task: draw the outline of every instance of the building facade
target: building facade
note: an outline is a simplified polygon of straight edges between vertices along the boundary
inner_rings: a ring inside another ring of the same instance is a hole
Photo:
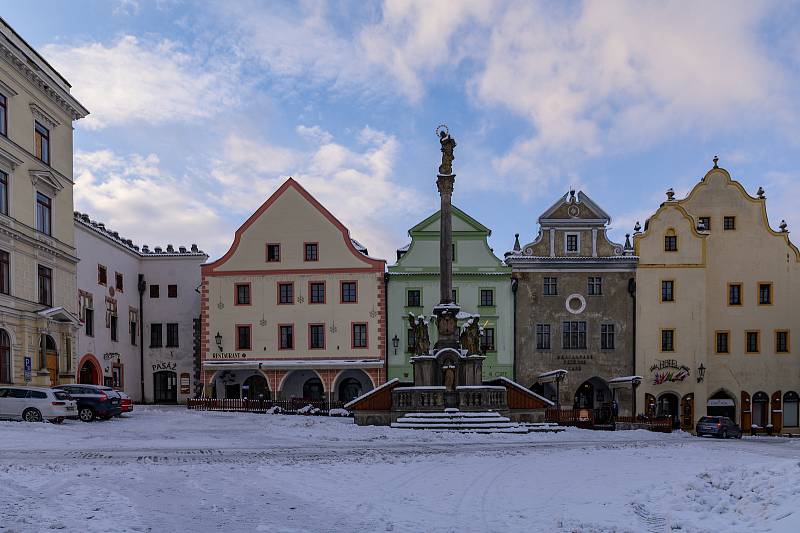
[[[483,363],[483,378],[487,380],[503,377],[511,378],[513,373],[513,315],[511,285],[511,269],[495,256],[488,243],[489,229],[456,207],[452,207],[453,249],[453,300],[460,305],[463,316],[478,314],[483,331],[481,348],[486,357]],[[389,378],[398,378],[402,381],[413,379],[413,372],[410,360],[413,335],[408,319],[409,313],[419,316],[439,303],[440,215],[438,211],[409,230],[411,243],[397,252],[397,262],[388,268],[388,290]],[[436,328],[430,327],[431,345],[437,341]]]
[[[70,84],[0,18],[0,383],[30,384],[48,386],[74,381],[75,369],[74,348],[78,326],[76,298],[76,255],[72,222],[73,202],[73,121],[84,117],[89,113],[70,93]]]
[[[634,279],[637,261],[630,244],[622,245],[610,241],[606,232],[611,217],[582,192],[569,191],[539,217],[540,232],[533,242],[521,247],[517,238],[513,251],[506,254],[506,263],[511,266],[516,284],[516,380],[557,403],[560,407],[595,410],[596,420],[610,419],[616,401],[619,415],[629,415],[634,411],[632,390],[637,383],[634,375]]]
[[[673,417],[674,423],[690,429],[702,415],[725,415],[741,424],[745,432],[753,425],[763,429],[771,424],[776,430],[798,432],[798,395],[800,391],[800,355],[792,346],[792,334],[800,329],[800,254],[789,238],[785,222],[774,231],[767,220],[766,197],[761,187],[754,198],[717,163],[684,199],[676,200],[670,188],[667,199],[646,223],[644,231],[634,234],[634,244],[640,260],[637,276],[637,373],[646,378],[638,391],[643,411],[650,415]]]
[[[200,265],[209,257],[194,245],[176,249],[170,244],[166,248],[139,246],[84,214],[76,212],[74,216],[75,243],[80,261],[78,265],[78,314],[81,324],[78,336],[76,378],[79,383],[104,384],[126,392],[134,401],[144,403],[178,403],[196,395],[199,390],[199,354],[195,354],[195,340],[199,338],[198,323],[200,310]]]
[[[202,267],[202,324],[201,343],[202,375],[206,395],[219,398],[257,398],[349,401],[384,382],[386,378],[385,343],[385,261],[368,257],[366,249],[350,238],[348,229],[291,177],[236,231],[232,246],[224,256]]]

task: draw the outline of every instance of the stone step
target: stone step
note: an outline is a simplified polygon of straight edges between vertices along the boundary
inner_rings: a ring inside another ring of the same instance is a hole
[[[477,432],[484,433],[498,432],[507,433],[527,433],[529,429],[511,422],[509,418],[493,411],[477,412],[462,412],[456,409],[446,409],[445,411],[417,413],[409,413],[392,423],[391,427],[399,429],[425,429],[437,431]]]

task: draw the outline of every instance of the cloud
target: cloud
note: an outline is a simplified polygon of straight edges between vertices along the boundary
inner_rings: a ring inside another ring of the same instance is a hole
[[[319,125],[312,126],[298,125],[296,128],[297,133],[309,141],[320,144],[325,144],[330,143],[333,137],[330,133],[324,130]]]
[[[136,244],[163,245],[170,243],[177,245],[196,243],[207,250],[221,247],[229,240],[233,230],[230,225],[213,209],[189,179],[178,179],[168,174],[160,168],[159,158],[153,154],[146,155],[134,154],[123,156],[109,150],[77,151],[74,157],[75,177],[75,202],[77,210],[88,213],[94,219],[104,222],[108,228],[134,240]]]
[[[91,129],[135,123],[158,124],[177,121],[197,121],[211,117],[234,105],[243,89],[235,63],[216,56],[204,61],[196,51],[189,51],[171,40],[144,41],[127,34],[109,45],[90,43],[73,46],[52,44],[42,47],[43,55],[74,85],[73,93],[92,113],[77,125]]]

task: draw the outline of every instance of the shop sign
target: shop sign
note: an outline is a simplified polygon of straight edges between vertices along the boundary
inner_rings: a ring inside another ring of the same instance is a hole
[[[668,382],[683,382],[689,376],[690,370],[688,366],[679,364],[675,359],[667,359],[665,360],[658,360],[650,367],[650,371],[653,372],[653,384],[657,385]]]
[[[24,382],[31,382],[32,362],[32,358],[25,356],[24,359]]]
[[[212,353],[210,355],[212,359],[241,359],[246,358],[247,353],[243,352],[218,352]]]
[[[730,399],[710,399],[706,402],[708,407],[731,407],[735,406],[734,400]]]
[[[153,371],[170,370],[175,371],[177,366],[176,362],[172,361],[160,361],[152,365]]]
[[[103,359],[105,360],[109,360],[120,357],[120,354],[118,353],[106,353],[103,355]]]
[[[182,373],[180,376],[180,394],[190,394],[190,373]]]

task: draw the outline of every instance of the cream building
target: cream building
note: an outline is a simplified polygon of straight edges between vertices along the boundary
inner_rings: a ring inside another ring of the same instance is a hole
[[[201,311],[201,352],[205,395],[219,398],[349,400],[383,383],[386,376],[385,341],[385,261],[368,257],[366,249],[350,238],[348,230],[291,177],[236,231],[232,246],[224,256],[202,267]]]
[[[760,187],[754,198],[723,169],[719,168],[715,165],[684,199],[677,200],[670,189],[667,199],[634,237],[635,250],[640,259],[637,274],[637,373],[645,378],[638,392],[640,404],[648,414],[667,415],[685,428],[692,428],[702,415],[727,415],[748,431],[753,424],[766,429],[770,423],[777,430],[798,432],[798,394],[800,390],[800,353],[792,347],[791,336],[800,329],[800,252],[791,242],[783,220],[778,231],[771,228],[767,218],[765,193]]]
[[[77,328],[76,269],[77,261],[73,225],[73,121],[84,117],[89,113],[70,93],[70,84],[57,72],[4,21],[0,18],[0,383],[46,385],[72,382],[75,378],[74,346]]]

